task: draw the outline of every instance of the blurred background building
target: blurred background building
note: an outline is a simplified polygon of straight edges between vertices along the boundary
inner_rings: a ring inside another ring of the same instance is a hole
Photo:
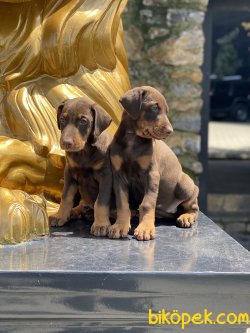
[[[124,16],[125,44],[129,62],[130,77],[132,86],[151,85],[160,90],[166,97],[171,110],[170,117],[176,133],[167,141],[179,158],[185,170],[200,184],[200,208],[218,224],[250,250],[250,5],[249,0],[134,0],[129,2]]]

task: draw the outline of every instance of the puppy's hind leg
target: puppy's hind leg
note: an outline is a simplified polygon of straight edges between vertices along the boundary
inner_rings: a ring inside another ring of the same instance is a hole
[[[199,210],[197,197],[198,197],[199,190],[197,186],[195,185],[190,177],[184,173],[183,173],[181,178],[177,186],[176,192],[176,196],[180,198],[181,197],[185,198],[183,202],[180,204],[182,208],[182,213],[177,219],[177,224],[181,227],[186,228],[190,228],[195,222],[197,218]]]
[[[54,215],[51,215],[49,219],[50,223],[50,226],[62,226],[66,223],[67,223],[70,218],[71,211],[73,206],[74,198],[76,194],[78,188],[78,184],[76,182],[71,176],[66,165],[65,172],[64,181],[64,185],[62,197],[60,205],[58,212]]]
[[[80,200],[79,205],[71,209],[71,211],[70,218],[73,219],[81,219],[83,215],[84,207],[86,205],[84,200]]]

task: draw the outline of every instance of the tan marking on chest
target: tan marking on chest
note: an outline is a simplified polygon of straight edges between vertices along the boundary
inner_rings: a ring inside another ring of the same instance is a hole
[[[149,167],[152,161],[152,159],[150,155],[143,155],[145,156],[141,156],[137,158],[137,162],[141,168],[143,170],[147,170]]]
[[[101,169],[104,163],[104,161],[99,161],[97,162],[92,166],[93,170],[97,170]]]
[[[112,165],[116,171],[119,171],[123,162],[123,161],[122,157],[118,155],[113,155],[115,156],[111,156],[111,159]]]
[[[70,168],[75,168],[79,167],[78,163],[69,157],[67,157],[67,161]]]

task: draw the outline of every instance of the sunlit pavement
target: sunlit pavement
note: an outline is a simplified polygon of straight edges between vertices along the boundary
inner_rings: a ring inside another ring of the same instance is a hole
[[[246,123],[240,123],[220,121],[210,121],[209,126],[208,149],[210,158],[229,158],[250,159],[250,122]]]
[[[208,176],[208,191],[211,197],[214,197],[218,202],[217,194],[225,201],[226,193],[232,199],[229,205],[224,204],[219,208],[221,217],[217,216],[216,220],[224,224],[224,229],[234,238],[250,251],[250,248],[250,215],[246,210],[249,206],[249,197],[250,191],[249,187],[250,171],[250,122],[246,123],[241,123],[216,121],[209,122],[209,140],[208,149],[209,153]],[[208,213],[214,214],[214,200],[208,207]],[[236,227],[236,230],[231,229]]]

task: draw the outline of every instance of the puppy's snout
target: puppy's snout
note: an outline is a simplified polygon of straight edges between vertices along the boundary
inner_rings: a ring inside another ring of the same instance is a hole
[[[171,125],[165,125],[167,126],[163,126],[159,128],[159,134],[164,137],[166,137],[172,134],[173,133],[173,129]]]
[[[72,148],[74,144],[73,139],[69,138],[65,139],[62,141],[62,144],[64,148],[64,149],[68,150],[66,149],[70,149]]]
[[[173,129],[172,126],[166,126],[165,128],[165,132],[167,136],[171,135],[173,133]]]

